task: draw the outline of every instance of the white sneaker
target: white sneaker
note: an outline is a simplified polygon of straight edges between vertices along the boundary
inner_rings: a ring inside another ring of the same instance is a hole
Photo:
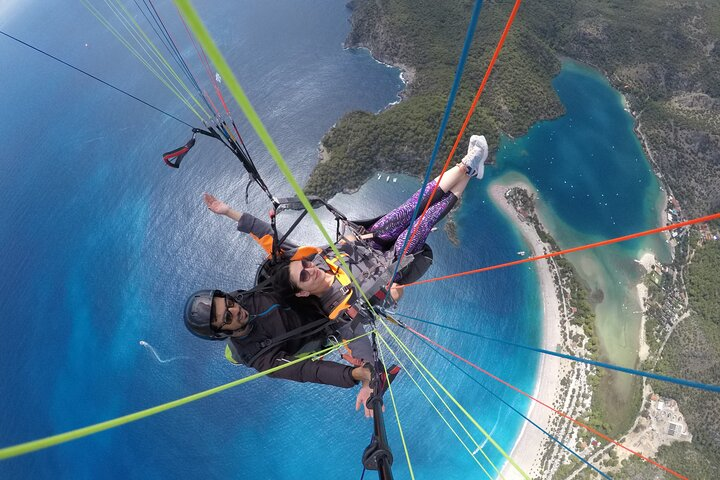
[[[481,179],[484,174],[484,163],[488,155],[488,146],[485,137],[481,135],[473,135],[470,139],[467,155],[462,159],[461,163],[467,167],[467,175]]]

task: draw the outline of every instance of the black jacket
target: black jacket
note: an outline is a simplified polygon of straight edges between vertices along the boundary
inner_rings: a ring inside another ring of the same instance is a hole
[[[278,303],[273,296],[267,293],[255,292],[242,299],[243,307],[247,309],[250,315],[259,315],[271,309],[268,313],[259,317],[252,321],[252,329],[247,336],[239,338],[231,337],[229,343],[233,358],[239,363],[245,364],[259,371],[263,371],[283,364],[295,359],[294,355],[311,340],[316,340],[326,335],[325,331],[317,332],[313,335],[300,338],[292,337],[266,350],[258,355],[266,344],[291,331],[318,321],[318,317],[310,316],[302,317],[292,310],[281,307],[272,307]],[[332,385],[345,388],[352,387],[358,383],[352,378],[353,367],[334,362],[320,360],[316,361],[307,360],[269,374],[268,376],[302,382],[308,382]]]

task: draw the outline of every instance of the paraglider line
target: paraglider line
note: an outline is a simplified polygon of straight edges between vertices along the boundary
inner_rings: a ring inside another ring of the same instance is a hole
[[[422,339],[436,354],[445,360],[479,386],[512,410],[534,426],[560,446],[576,457],[584,463],[593,469],[606,479],[611,480],[611,477],[610,477],[569,447],[560,440],[551,434],[518,410],[505,400],[491,390],[445,355],[440,352],[437,347],[430,345],[426,340]]]
[[[402,285],[398,285],[398,288],[403,288],[411,286],[434,282],[492,270],[553,257],[621,242],[653,234],[676,229],[695,224],[709,221],[720,218],[720,212],[710,215],[645,231],[611,239],[546,254],[482,268],[419,281]]]
[[[485,74],[477,91],[453,146],[448,156],[440,174],[439,179],[441,180],[445,173],[475,110],[499,55],[508,34],[513,23],[522,0],[516,0],[513,9],[510,14]],[[411,228],[411,234],[407,236],[397,265],[400,265],[400,261],[407,251],[409,245],[418,230],[427,211],[430,206],[430,202],[427,203],[417,223],[414,223],[420,203],[419,201],[410,224]],[[440,184],[438,180],[429,198],[433,199]],[[388,288],[397,274],[397,267],[388,285]]]
[[[111,84],[85,71],[66,62],[55,56],[23,41],[5,32],[0,30],[0,34],[1,34],[19,43],[32,49],[57,61],[107,86],[112,88],[117,91],[136,100],[153,109],[191,128],[195,128],[193,126],[165,111],[139,98],[134,95]]]
[[[461,79],[472,42],[483,3],[482,0],[477,0],[475,4],[466,34],[465,40],[456,71],[452,87],[448,97],[447,103],[433,149],[420,192],[419,199],[424,198],[424,193],[429,182],[433,166],[435,163],[450,116],[459,87]],[[418,217],[421,202],[418,201],[409,224],[412,234],[407,236],[404,242],[392,276],[387,285],[388,289],[398,274],[399,267],[417,228],[422,220],[422,214],[418,223],[414,230],[415,221]],[[435,189],[429,198],[433,199]],[[427,208],[423,211],[423,215]]]
[[[680,479],[688,480],[686,477],[663,465],[635,451],[591,427],[558,410],[529,394],[496,376],[434,341],[410,327],[405,328],[420,338],[439,348],[449,354],[511,389],[525,396],[535,402],[549,409],[555,413],[567,419],[611,443],[629,452],[643,460],[656,466]]]
[[[0,448],[0,461],[23,455],[71,441],[114,428],[187,404],[273,373],[305,361],[312,361],[306,357],[302,357],[283,364],[239,379],[219,386],[150,408],[102,422],[62,433],[12,446]],[[321,357],[329,354],[341,348],[343,344],[336,344],[315,353],[315,357]],[[368,332],[347,341],[351,342],[369,335],[373,332]]]
[[[687,380],[633,369],[566,354],[529,346],[491,337],[422,319],[394,312],[394,315],[465,334],[490,341],[504,344],[527,350],[583,363],[639,376],[704,390],[720,393],[720,386],[691,381]]]

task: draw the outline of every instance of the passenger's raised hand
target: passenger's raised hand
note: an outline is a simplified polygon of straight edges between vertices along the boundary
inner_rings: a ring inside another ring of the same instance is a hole
[[[221,215],[225,215],[229,212],[230,208],[227,204],[218,199],[212,195],[208,193],[203,193],[203,199],[208,208],[214,213]]]

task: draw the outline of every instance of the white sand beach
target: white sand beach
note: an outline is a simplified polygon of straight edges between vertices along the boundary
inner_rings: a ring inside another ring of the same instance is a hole
[[[557,298],[553,276],[546,260],[534,262],[540,286],[543,302],[543,336],[541,344],[542,348],[555,351],[558,345],[562,343],[560,328],[560,304]],[[517,464],[533,478],[537,478],[543,443],[547,438],[545,434],[526,421],[510,456]],[[521,182],[514,182],[509,184],[495,183],[490,186],[490,195],[495,204],[510,218],[521,232],[530,249],[529,255],[536,256],[544,254],[542,243],[534,228],[520,220],[512,206],[507,203],[504,195],[507,190],[514,187],[521,187],[533,193],[533,188]],[[542,354],[538,368],[537,382],[533,394],[535,398],[549,405],[553,405],[556,396],[560,390],[560,379],[561,359]],[[544,429],[548,429],[553,412],[546,408],[533,402],[526,416]],[[523,478],[515,468],[507,463],[501,473],[506,480]]]
[[[648,343],[647,345],[645,330],[646,317],[643,313],[640,332],[639,347],[639,360],[644,361],[648,358],[650,349]],[[647,273],[651,271],[652,266],[656,264],[656,256],[651,252],[645,252],[638,261],[644,268]],[[637,286],[638,297],[641,308],[644,313],[645,310],[645,304],[648,294],[648,288],[641,281]]]

